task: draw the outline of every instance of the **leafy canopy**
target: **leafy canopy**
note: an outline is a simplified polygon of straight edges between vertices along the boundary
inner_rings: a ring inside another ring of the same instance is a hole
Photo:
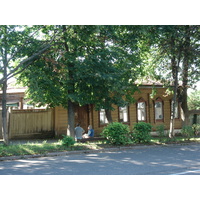
[[[188,100],[188,108],[191,110],[196,110],[200,109],[200,90],[196,91],[195,91],[191,93],[190,94]]]
[[[73,26],[46,26],[43,32],[47,39],[50,32],[56,32],[61,38],[56,41],[56,45],[51,48],[48,53],[38,60],[19,76],[19,80],[28,86],[28,93],[30,98],[35,102],[39,102],[53,107],[59,105],[67,107],[67,101],[69,100],[80,105],[90,104],[95,104],[97,109],[103,108],[108,109],[112,109],[111,103],[121,106],[133,101],[132,95],[136,89],[133,83],[138,76],[142,73],[141,65],[142,61],[140,56],[141,50],[139,47],[139,41],[141,40],[142,26]]]

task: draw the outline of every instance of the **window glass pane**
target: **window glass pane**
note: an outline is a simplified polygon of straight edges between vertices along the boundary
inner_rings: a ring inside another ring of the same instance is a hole
[[[137,111],[138,121],[146,121],[146,107],[145,109],[146,105],[145,102],[138,102],[137,107]]]
[[[119,107],[119,118],[120,122],[128,122],[128,107],[126,106],[124,107]]]
[[[156,120],[163,119],[163,106],[162,102],[155,102],[155,118]]]
[[[105,111],[106,110],[102,109],[100,111],[100,124],[104,124],[108,123],[105,113]]]

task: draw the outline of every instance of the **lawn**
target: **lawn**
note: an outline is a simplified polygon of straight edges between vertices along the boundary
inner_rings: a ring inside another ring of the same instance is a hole
[[[50,143],[46,141],[40,142],[29,142],[21,144],[12,144],[8,146],[4,146],[3,144],[0,144],[0,157],[11,156],[17,156],[42,154],[46,154],[50,152],[72,151],[85,150],[103,149],[106,148],[116,147],[115,145],[111,145],[106,143],[106,141],[97,141],[82,143],[76,143],[73,146],[69,147],[62,145],[61,140],[56,140],[58,141],[52,142]],[[190,140],[187,139],[183,137],[176,137],[171,139],[167,137],[152,137],[151,142],[147,144],[152,145],[160,145],[172,143],[176,143],[195,142],[200,142],[200,138],[190,138]],[[142,144],[129,144],[127,146],[144,145]]]
[[[69,147],[62,145],[60,140],[50,143],[46,142],[48,141],[38,142],[29,142],[22,144],[12,144],[8,146],[6,146],[2,144],[0,144],[0,157],[10,156],[29,155],[41,154],[45,154],[49,152],[69,151],[76,150],[80,150],[97,149],[102,147],[98,147],[98,141],[94,143],[75,143],[75,145],[71,147]]]

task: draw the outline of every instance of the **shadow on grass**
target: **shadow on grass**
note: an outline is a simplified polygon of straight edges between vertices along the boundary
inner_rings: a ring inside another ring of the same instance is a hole
[[[106,141],[85,142],[85,143],[78,142],[73,146],[69,147],[62,145],[60,141],[53,141],[49,142],[45,141],[36,142],[38,141],[31,142],[17,143],[12,143],[11,145],[7,146],[0,144],[0,157],[10,156],[31,155],[42,154],[46,154],[52,152],[72,151],[87,150],[92,150],[109,148],[118,147],[123,147],[119,145],[117,145],[107,144]],[[177,137],[170,139],[166,137],[164,138],[152,137],[152,139],[150,143],[146,143],[145,145],[160,145],[173,143],[178,144],[176,143],[195,142],[200,142],[200,138],[191,138],[189,141],[184,139],[183,137]],[[128,147],[132,147],[138,145],[144,145],[143,143],[139,144],[133,143],[135,144],[124,145],[122,146]]]

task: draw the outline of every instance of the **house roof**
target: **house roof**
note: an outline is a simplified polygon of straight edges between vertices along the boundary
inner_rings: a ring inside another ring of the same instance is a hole
[[[14,78],[10,79],[12,80],[9,79],[7,84],[8,86],[7,85],[7,89],[6,93],[9,94],[17,94],[22,93],[24,94],[27,88],[27,87],[20,86],[16,85],[17,80]],[[0,90],[0,94],[2,94],[2,90]]]
[[[27,90],[27,87],[23,87],[15,86],[16,81],[12,82],[14,81],[10,82],[8,82],[8,85],[6,93],[7,102],[7,106],[8,104],[11,105],[16,105],[20,102],[23,97],[24,99],[26,88]],[[0,105],[2,105],[2,95],[3,91],[1,89],[0,94]]]
[[[160,82],[162,81],[153,80],[148,78],[146,79],[140,80],[136,80],[135,83],[137,85],[140,87],[150,87],[154,86],[159,87],[163,87],[164,84]]]
[[[27,88],[23,87],[21,88],[8,88],[6,92],[8,93],[6,94],[12,94],[21,93],[25,93],[25,92]],[[0,94],[2,94],[2,91],[0,91]]]

